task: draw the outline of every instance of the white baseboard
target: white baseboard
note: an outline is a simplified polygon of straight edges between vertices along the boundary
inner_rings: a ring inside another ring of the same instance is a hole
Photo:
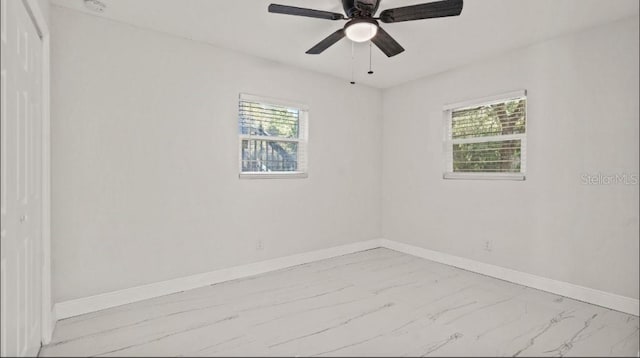
[[[219,270],[145,285],[63,302],[57,303],[52,314],[52,325],[59,319],[63,319],[126,304],[223,282],[264,273],[325,259],[381,247],[411,255],[522,285],[638,316],[639,312],[639,300],[561,281],[556,280],[439,252],[403,243],[385,239],[376,239],[303,253]]]
[[[219,270],[130,288],[82,298],[62,302],[55,304],[55,317],[59,320],[122,305],[192,289],[273,271],[325,259],[381,247],[380,240],[375,239],[324,249],[283,257]]]
[[[386,248],[411,255],[485,275],[570,298],[638,316],[639,314],[640,300],[569,283],[489,264],[469,259],[427,249],[412,245],[385,239],[380,239],[380,245]]]

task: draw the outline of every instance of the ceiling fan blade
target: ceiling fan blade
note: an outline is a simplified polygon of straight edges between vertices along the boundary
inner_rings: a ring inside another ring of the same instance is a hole
[[[404,51],[404,48],[396,41],[384,30],[380,27],[378,27],[377,34],[370,40],[389,57],[394,56]]]
[[[344,29],[339,29],[321,41],[305,53],[310,54],[319,54],[340,40],[345,37],[345,33]]]
[[[463,0],[445,0],[434,2],[384,10],[380,15],[380,20],[385,23],[391,23],[424,19],[454,16],[460,15],[463,7]]]
[[[324,19],[333,20],[340,20],[345,19],[344,15],[337,13],[311,9],[275,4],[270,4],[268,8],[268,12],[283,14],[301,16]]]

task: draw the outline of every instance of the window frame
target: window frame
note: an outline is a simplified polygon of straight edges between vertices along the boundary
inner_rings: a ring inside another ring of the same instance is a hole
[[[491,96],[460,102],[444,105],[443,111],[443,179],[461,179],[484,180],[512,180],[523,181],[526,179],[527,139],[529,116],[528,118],[528,104],[527,91],[523,89]],[[494,104],[508,101],[519,98],[525,98],[525,129],[524,133],[516,134],[456,139],[452,139],[452,118],[453,112],[475,107]],[[481,143],[506,141],[507,140],[521,140],[520,172],[453,172],[453,145],[465,143]]]
[[[240,93],[238,97],[238,105],[243,101],[252,101],[268,105],[281,106],[297,109],[299,111],[298,138],[290,138],[275,136],[260,136],[238,133],[238,175],[240,179],[283,179],[304,178],[308,177],[308,138],[308,128],[309,106],[299,102],[291,101],[245,93]],[[290,142],[297,143],[298,153],[296,158],[299,171],[248,172],[243,171],[243,148],[242,144],[244,140],[248,141],[255,140],[272,140],[275,142]],[[304,153],[304,160],[301,160],[300,152]],[[235,121],[239,121],[240,115],[239,111]]]

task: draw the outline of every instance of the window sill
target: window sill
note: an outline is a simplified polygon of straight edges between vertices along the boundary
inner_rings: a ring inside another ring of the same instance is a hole
[[[451,179],[474,180],[505,180],[524,181],[526,178],[525,173],[472,173],[452,172],[448,172],[443,174],[443,179]]]
[[[242,179],[300,179],[308,177],[308,173],[304,172],[244,172],[239,174],[239,178]]]

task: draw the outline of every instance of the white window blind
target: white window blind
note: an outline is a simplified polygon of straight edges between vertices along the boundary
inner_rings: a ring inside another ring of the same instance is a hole
[[[524,180],[526,168],[526,143],[527,103],[525,91],[518,91],[507,94],[446,106],[444,110],[445,131],[444,146],[445,162],[444,179],[509,179]]]
[[[239,113],[238,118],[240,149],[240,178],[276,178],[307,177],[307,136],[308,108],[304,105],[273,99],[245,94],[240,94],[239,101]]]

